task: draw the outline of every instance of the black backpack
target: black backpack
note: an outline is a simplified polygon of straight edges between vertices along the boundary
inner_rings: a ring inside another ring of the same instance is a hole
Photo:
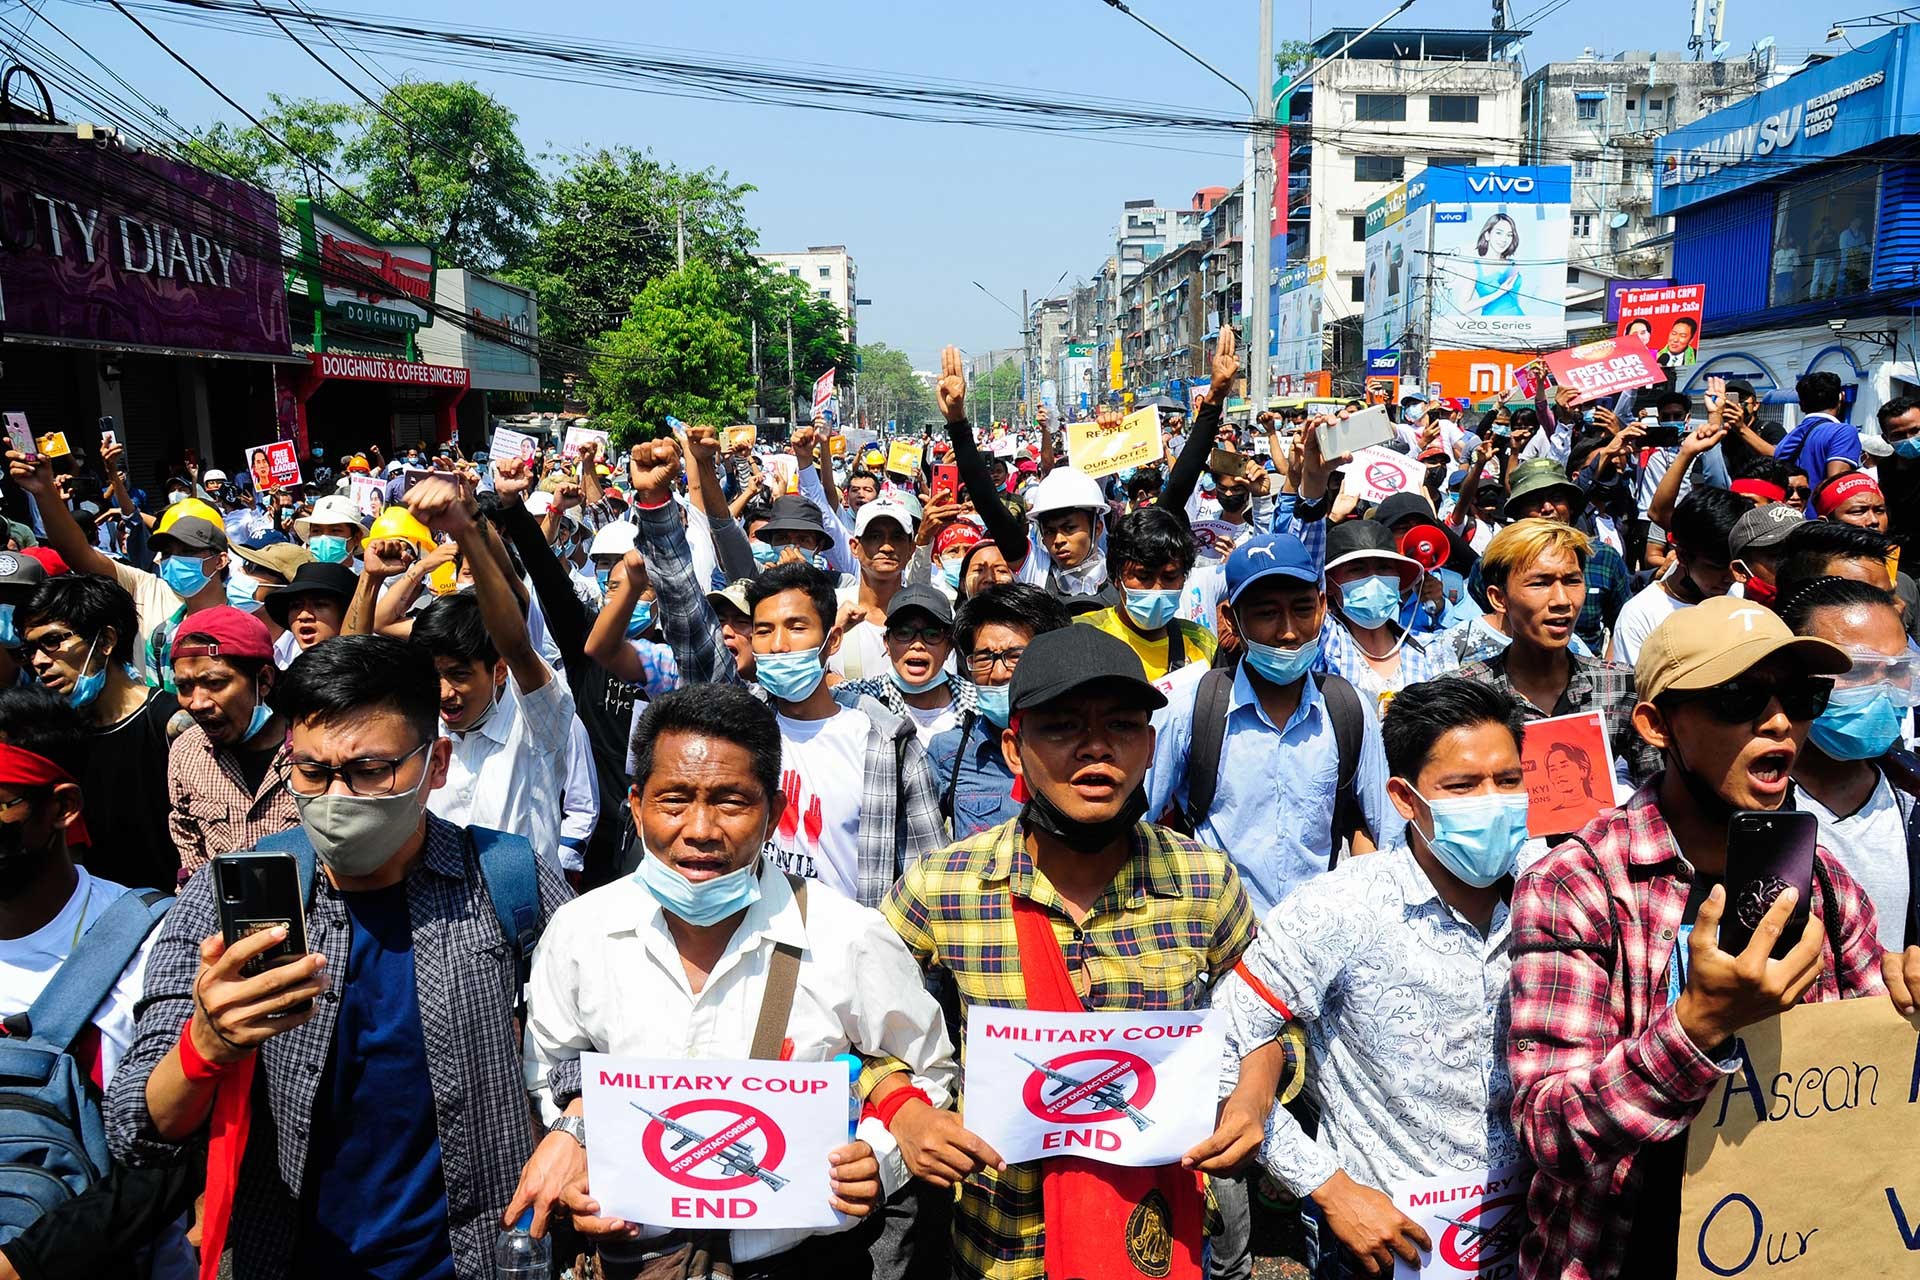
[[[1311,676],[1320,692],[1332,725],[1338,755],[1337,778],[1329,869],[1337,863],[1342,841],[1355,831],[1363,831],[1374,838],[1354,793],[1366,718],[1357,691],[1342,677],[1333,673],[1315,673]],[[1216,795],[1235,667],[1216,667],[1201,677],[1196,692],[1188,766],[1188,800],[1186,809],[1189,831],[1196,829],[1210,812]]]

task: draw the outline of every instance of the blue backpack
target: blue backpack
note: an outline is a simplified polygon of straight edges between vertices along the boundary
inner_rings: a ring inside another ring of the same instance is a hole
[[[52,1209],[84,1193],[107,1176],[111,1164],[103,1118],[85,1072],[69,1050],[175,899],[154,891],[132,891],[107,906],[26,1013],[6,1017],[0,1045],[0,1242],[10,1241]]]

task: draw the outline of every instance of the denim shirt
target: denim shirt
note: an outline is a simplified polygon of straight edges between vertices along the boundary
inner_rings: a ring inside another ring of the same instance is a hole
[[[983,716],[969,712],[959,727],[943,731],[931,740],[927,749],[934,768],[942,808],[951,818],[953,840],[960,840],[1017,817],[1022,806],[1011,799],[1013,777],[1001,754],[999,730]],[[961,756],[957,781],[954,773],[956,753]]]

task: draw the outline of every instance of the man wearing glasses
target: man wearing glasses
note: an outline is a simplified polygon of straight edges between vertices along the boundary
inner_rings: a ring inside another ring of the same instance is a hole
[[[1635,729],[1665,758],[1665,768],[1624,807],[1607,812],[1528,871],[1515,888],[1512,912],[1511,1030],[1507,1048],[1517,1133],[1536,1169],[1528,1202],[1531,1227],[1520,1254],[1523,1277],[1584,1274],[1596,1280],[1674,1274],[1686,1130],[1717,1083],[1738,1065],[1726,1043],[1741,1029],[1803,1003],[1880,993],[1888,982],[1903,1013],[1920,949],[1887,957],[1885,982],[1873,904],[1850,872],[1824,848],[1817,856],[1808,923],[1783,960],[1768,956],[1793,907],[1794,893],[1783,893],[1737,957],[1716,946],[1725,902],[1729,820],[1735,812],[1780,810],[1811,724],[1827,709],[1836,675],[1849,670],[1848,653],[1828,640],[1794,635],[1774,612],[1748,601],[1718,596],[1669,616],[1642,645],[1636,669]]]
[[[319,866],[305,909],[309,955],[249,977],[242,966],[285,937],[273,929],[224,947],[208,869],[189,880],[154,944],[132,1049],[109,1089],[107,1123],[114,1156],[131,1165],[181,1164],[208,1135],[208,1226],[202,1248],[225,1251],[234,1278],[358,1274],[377,1256],[391,1274],[441,1278],[489,1274],[497,1227],[534,1145],[513,1019],[521,988],[518,939],[504,937],[493,897],[513,889],[486,875],[474,832],[429,814],[426,801],[447,780],[453,744],[440,734],[434,662],[422,648],[386,636],[339,637],[301,655],[289,669],[276,700],[291,724],[289,785]],[[513,837],[488,834],[503,855],[526,860],[540,926],[571,895],[556,865]]]
[[[1012,796],[1013,775],[1001,749],[1001,737],[1010,717],[1008,697],[1014,670],[1033,637],[1071,624],[1065,605],[1041,588],[1008,582],[967,598],[955,620],[955,646],[973,683],[974,705],[965,711],[958,726],[936,735],[927,748],[938,780],[941,810],[950,818],[953,837],[959,841],[1013,819],[1021,809]]]

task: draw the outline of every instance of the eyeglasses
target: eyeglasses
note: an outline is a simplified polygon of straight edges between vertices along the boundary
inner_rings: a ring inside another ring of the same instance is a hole
[[[932,624],[917,626],[909,624],[896,624],[887,626],[886,635],[890,641],[901,644],[910,644],[917,640],[929,646],[948,639],[949,634],[946,628],[938,624]]]
[[[1003,667],[1010,675],[1026,651],[1025,646],[1001,650],[976,650],[968,656],[968,664],[975,677],[983,680],[991,675],[996,667]]]
[[[404,755],[390,758],[364,757],[353,759],[337,766],[310,760],[294,760],[288,786],[296,795],[317,796],[329,791],[336,778],[344,780],[352,794],[365,797],[392,795],[398,770],[401,765],[429,749],[433,743],[427,742]]]
[[[75,633],[56,630],[43,633],[38,640],[28,640],[23,637],[17,651],[29,658],[36,653],[46,653],[51,654],[70,647],[83,638]]]
[[[1891,656],[1872,650],[1849,647],[1848,652],[1854,664],[1850,670],[1835,678],[1835,690],[1868,689],[1885,689],[1898,701],[1908,706],[1916,705],[1916,677],[1920,677],[1920,652],[1910,644],[1905,654]]]
[[[1776,698],[1791,721],[1810,721],[1818,717],[1827,707],[1835,683],[1831,677],[1810,676],[1791,680],[1779,681],[1738,677],[1714,688],[1671,695],[1672,704],[1698,703],[1715,719],[1726,724],[1751,724],[1757,722]]]

